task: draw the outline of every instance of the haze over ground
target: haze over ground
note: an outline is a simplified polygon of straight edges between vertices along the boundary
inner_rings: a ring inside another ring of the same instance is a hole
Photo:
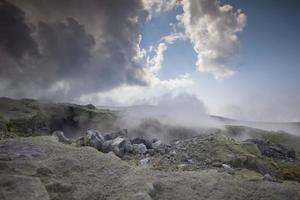
[[[300,121],[300,69],[299,42],[300,6],[298,0],[278,1],[280,0],[250,1],[226,0],[136,0],[130,1],[88,0],[83,2],[78,0],[51,1],[19,0],[0,0],[0,96],[19,98],[33,98],[109,106],[156,105],[167,96],[176,100],[177,96],[189,96],[192,100],[199,99],[199,105],[204,105],[198,112],[225,116],[244,120],[267,121]]]

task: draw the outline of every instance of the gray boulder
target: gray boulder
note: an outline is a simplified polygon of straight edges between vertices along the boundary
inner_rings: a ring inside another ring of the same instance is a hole
[[[133,144],[133,152],[137,154],[143,154],[147,153],[148,150],[147,149],[145,145],[143,144]]]
[[[104,135],[104,139],[107,140],[112,140],[118,137],[127,137],[128,131],[127,133],[127,129],[122,129],[124,130],[117,131],[106,133]]]
[[[129,153],[133,151],[133,147],[129,139],[127,138],[118,137],[116,138],[112,141],[111,146],[113,148],[111,148],[116,155],[120,157],[123,157],[125,153]]]
[[[96,149],[101,151],[102,150],[102,146],[105,140],[104,139],[104,138],[100,132],[96,130],[87,130],[86,136],[86,140],[87,138],[86,144],[95,148],[96,148]]]
[[[124,146],[125,152],[130,153],[134,152],[133,151],[133,146],[130,140],[128,139],[126,139],[124,143]]]
[[[104,153],[108,153],[112,151],[113,151],[112,146],[112,144],[113,140],[107,140],[109,141],[105,141],[102,143],[102,147],[101,151]]]
[[[156,141],[152,143],[152,148],[154,149],[158,149],[162,146],[162,142],[159,140],[154,140]]]
[[[158,152],[163,155],[163,154],[167,154],[169,152],[170,148],[170,146],[163,143],[159,140],[155,140],[152,144],[152,148],[156,151],[154,152]]]
[[[136,137],[138,138],[133,138],[135,139],[131,140],[132,144],[144,144],[147,148],[148,149],[152,149],[152,144],[150,140],[142,138]]]
[[[52,134],[52,136],[55,136],[58,140],[60,142],[67,144],[71,144],[71,140],[69,138],[65,137],[63,132],[61,131],[54,131]]]
[[[96,130],[89,129],[89,131],[88,129],[86,133],[87,137],[87,138],[92,139],[92,138],[96,138],[102,141],[104,141],[104,137],[102,136],[101,132],[100,132]]]
[[[223,169],[224,167],[225,172],[227,172],[229,174],[234,175],[235,173],[235,171],[230,165],[226,164],[222,164]]]
[[[125,153],[124,142],[125,144],[125,138],[117,137],[119,138],[115,138],[112,142],[111,144],[113,152],[118,156],[121,157],[123,157]]]

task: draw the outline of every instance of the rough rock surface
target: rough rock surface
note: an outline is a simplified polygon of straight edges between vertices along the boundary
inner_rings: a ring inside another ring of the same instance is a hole
[[[86,135],[72,141],[74,146],[91,146],[104,153],[112,152],[117,156],[132,163],[138,163],[142,164],[145,159],[147,159],[147,167],[160,170],[171,171],[192,171],[213,168],[218,168],[230,174],[235,174],[237,169],[244,168],[255,171],[263,175],[268,174],[273,178],[277,180],[282,180],[286,179],[300,181],[300,164],[299,159],[296,159],[296,152],[292,149],[290,150],[282,145],[273,143],[258,139],[250,139],[241,142],[234,139],[221,133],[208,134],[204,134],[191,138],[175,141],[170,144],[164,144],[159,140],[146,140],[142,138],[137,138],[131,139],[127,138],[122,134],[114,134],[119,136],[115,138],[110,136],[107,141],[103,135],[111,134],[102,133],[96,130],[87,130]],[[57,131],[53,134],[61,143],[69,144],[71,140],[65,137],[62,131]],[[144,143],[151,143],[148,147]]]
[[[162,171],[131,165],[112,154],[104,154],[91,147],[77,147],[60,143],[53,136],[43,136],[39,137],[34,137],[0,140],[0,199],[7,200],[32,199],[45,200],[49,199],[53,200],[64,199],[70,200],[105,199],[109,200],[116,199],[122,200],[129,199],[167,200],[170,199],[176,200],[205,199],[216,200],[247,199],[281,200],[286,199],[291,200],[295,200],[299,199],[300,193],[300,183],[293,181],[283,181],[282,183],[264,180],[263,175],[256,172],[245,169],[238,170],[233,174],[229,174],[224,171],[216,169],[205,169],[194,171]]]
[[[128,153],[133,151],[133,147],[129,140],[129,139],[121,137],[116,137],[118,138],[113,139],[111,145],[113,151],[117,156],[122,157],[123,157],[125,153]]]
[[[276,159],[296,159],[295,151],[293,148],[289,149],[279,144],[274,144],[269,141],[267,141],[256,139],[249,139],[245,141],[247,142],[255,144],[256,144],[262,155],[269,156],[267,157],[272,157]]]
[[[0,142],[0,159],[1,177],[0,182],[1,188],[0,197],[2,194],[3,199],[8,200],[19,199],[17,193],[23,188],[19,185],[19,181],[23,181],[25,185],[23,191],[25,197],[31,195],[32,192],[36,191],[35,197],[30,199],[99,199],[116,198],[119,194],[114,191],[121,191],[122,187],[119,179],[131,169],[126,163],[121,161],[118,157],[102,153],[93,148],[89,147],[78,148],[60,143],[53,137],[47,136],[42,137],[38,137],[22,139],[18,138],[14,140],[5,140]],[[23,179],[31,180],[32,184],[27,187]],[[14,196],[9,193],[14,193],[15,197]]]
[[[300,164],[299,159],[275,159],[262,155],[256,144],[245,142],[239,142],[227,136],[220,134],[210,134],[208,135],[199,135],[199,136],[183,140],[176,141],[165,148],[165,153],[156,154],[151,158],[150,162],[154,170],[155,169],[169,171],[190,171],[207,169],[212,168],[227,168],[223,166],[229,166],[236,170],[243,168],[255,171],[263,175],[265,174],[269,174],[279,179],[292,179],[300,182]],[[227,170],[228,173],[231,170]]]
[[[118,137],[127,137],[127,129],[124,129],[122,130],[110,132],[104,134],[104,139],[107,140],[112,140]]]
[[[102,147],[104,142],[104,138],[101,133],[96,130],[87,130],[85,140],[85,144],[88,144],[88,146],[91,146],[97,149],[98,150],[102,150]]]
[[[50,200],[49,196],[45,187],[39,178],[27,176],[17,175],[2,175],[0,176],[1,188],[0,199],[8,199],[12,200],[16,199],[21,200]]]
[[[57,137],[58,141],[66,144],[71,144],[71,140],[70,139],[65,137],[63,132],[61,131],[55,131],[51,134],[56,137]]]
[[[144,154],[148,151],[147,150],[146,144],[145,146],[142,142],[141,144],[133,144],[133,151],[138,154]]]
[[[130,141],[134,144],[144,144],[145,145],[147,149],[152,149],[152,142],[146,139],[138,137],[135,138]]]

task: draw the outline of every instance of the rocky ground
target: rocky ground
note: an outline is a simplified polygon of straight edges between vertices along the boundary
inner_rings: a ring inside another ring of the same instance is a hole
[[[300,163],[299,159],[300,151],[300,138],[283,132],[272,132],[240,126],[228,126],[223,129],[191,130],[185,127],[172,127],[149,120],[134,130],[121,129],[114,124],[117,119],[118,113],[105,110],[99,110],[91,105],[81,106],[70,104],[50,104],[30,100],[12,101],[8,99],[0,99],[1,124],[0,129],[0,199],[9,200],[49,199],[54,200],[67,199],[146,199],[150,200],[163,199],[209,199],[213,200],[240,199],[281,199],[298,200],[300,195]],[[170,139],[166,141],[160,138],[143,135],[141,131],[157,130],[155,136],[163,129]]]
[[[37,199],[41,200],[46,199],[162,199],[256,199],[292,199],[298,199],[300,194],[300,182],[284,180],[277,181],[270,176],[263,175],[255,171],[244,168],[237,169],[226,166],[206,167],[202,169],[193,169],[186,171],[180,167],[175,170],[164,170],[152,169],[151,165],[146,165],[139,163],[135,165],[123,160],[111,153],[105,154],[90,147],[76,147],[67,144],[59,143],[55,137],[47,136],[10,139],[0,141],[0,162],[1,176],[0,183],[1,187],[0,198],[5,200],[22,199],[26,200]]]

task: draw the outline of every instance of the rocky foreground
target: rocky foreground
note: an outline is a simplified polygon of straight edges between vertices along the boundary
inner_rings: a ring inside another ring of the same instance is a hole
[[[120,158],[132,164],[135,164],[154,169],[166,171],[191,171],[215,168],[221,168],[232,175],[243,168],[255,171],[263,175],[265,179],[277,182],[284,180],[294,180],[300,182],[300,163],[293,148],[288,148],[283,145],[260,139],[249,139],[242,141],[238,141],[224,134],[224,132],[217,132],[209,134],[202,134],[190,138],[173,141],[169,144],[165,144],[156,138],[151,140],[141,137],[129,138],[126,129],[124,130],[102,133],[96,130],[88,130],[85,135],[73,140],[65,137],[62,131],[55,131],[53,134],[59,142],[80,147],[89,146],[94,148],[103,153],[113,153]]]
[[[23,138],[7,139],[0,141],[0,161],[1,177],[0,182],[1,188],[0,199],[42,199],[193,199],[298,199],[300,194],[300,183],[299,162],[296,157],[295,151],[280,145],[256,139],[247,140],[243,142],[239,142],[223,134],[217,133],[205,135],[201,135],[187,139],[175,141],[170,144],[164,144],[158,140],[149,140],[141,138],[128,138],[126,130],[111,132],[103,134],[95,130],[88,130],[85,135],[75,139],[70,139],[64,136],[63,132],[59,131],[54,132],[52,136],[43,136]]]
[[[55,104],[43,103],[32,100],[13,100],[1,98],[0,106],[0,199],[7,200],[56,200],[131,199],[135,200],[200,199],[220,200],[235,199],[298,200],[300,195],[300,138],[283,132],[273,132],[239,126],[228,126],[223,129],[197,130],[191,130],[185,127],[171,127],[152,120],[145,122],[134,130],[120,129],[116,124],[118,113],[105,110],[99,110],[91,105],[81,106],[70,104]],[[143,135],[144,132],[150,133],[154,131],[156,136],[162,131],[172,139],[165,141],[160,138]]]

